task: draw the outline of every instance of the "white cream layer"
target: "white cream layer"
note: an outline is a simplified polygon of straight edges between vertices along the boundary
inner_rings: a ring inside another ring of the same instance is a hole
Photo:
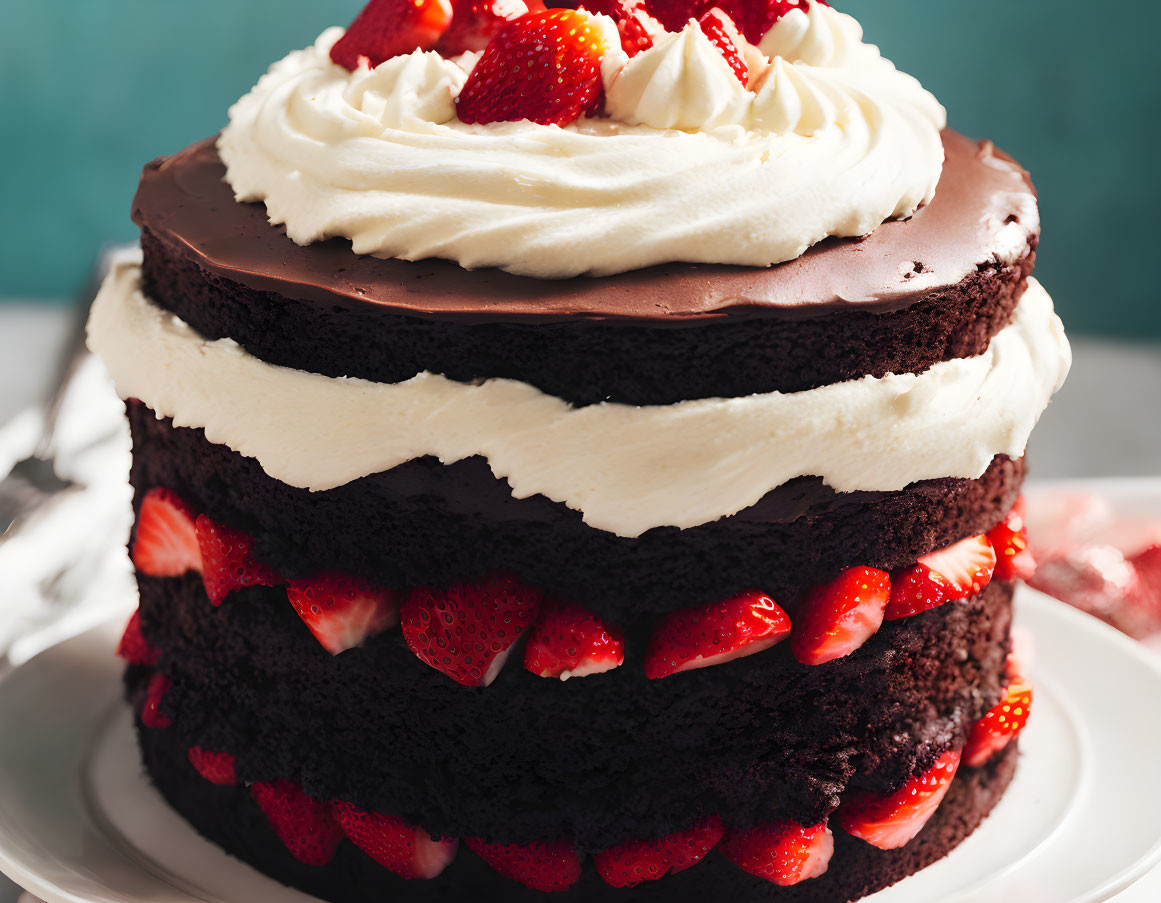
[[[640,407],[609,403],[578,408],[522,382],[500,378],[469,385],[426,372],[397,385],[328,377],[264,363],[230,340],[206,341],[181,320],[153,304],[141,291],[139,261],[126,259],[114,268],[96,300],[89,324],[89,346],[104,359],[122,397],[135,397],[179,426],[204,428],[208,439],[256,459],[270,476],[296,487],[325,490],[429,454],[448,464],[477,454],[487,459],[495,476],[507,479],[516,498],[540,494],[579,511],[590,526],[630,538],[658,526],[691,527],[737,513],[792,477],[817,474],[836,490],[899,490],[914,481],[944,476],[979,478],[995,455],[1021,456],[1032,428],[1070,368],[1070,349],[1046,291],[1032,280],[1011,321],[981,356],[939,363],[923,373],[861,379],[805,391]]]

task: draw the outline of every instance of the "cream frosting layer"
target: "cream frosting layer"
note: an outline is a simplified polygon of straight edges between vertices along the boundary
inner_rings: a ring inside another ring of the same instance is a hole
[[[331,28],[311,47],[280,60],[232,110],[219,144],[231,187],[240,201],[265,201],[269,218],[299,244],[345,236],[356,253],[405,259],[447,258],[469,268],[489,266],[543,278],[609,274],[674,261],[767,266],[794,258],[826,236],[865,236],[887,219],[908,216],[933,196],[942,169],[944,110],[912,77],[900,72],[863,38],[856,19],[814,2],[780,20],[762,42],[774,60],[753,49],[750,89],[739,84],[718,52],[696,26],[660,37],[654,47],[629,60],[617,49],[603,66],[609,118],[581,119],[563,128],[525,121],[466,126],[455,117],[455,100],[474,59],[449,60],[420,51],[351,73],[329,61],[329,49],[343,32]]]
[[[861,379],[791,394],[777,393],[641,407],[609,403],[576,408],[527,384],[502,378],[465,385],[428,372],[396,385],[325,376],[271,365],[250,355],[230,339],[208,341],[141,293],[139,257],[118,262],[96,300],[88,327],[90,347],[103,358],[122,397],[135,397],[179,426],[203,428],[209,440],[256,459],[270,476],[296,487],[323,491],[428,454],[448,463],[476,455],[486,457],[495,476],[507,479],[516,498],[540,494],[580,511],[589,526],[631,538],[658,526],[691,527],[739,512],[782,483],[799,476],[818,475],[837,491],[901,489],[914,481],[945,476],[979,478],[995,455],[1021,456],[1032,428],[1069,370],[1071,351],[1047,293],[1032,279],[1010,323],[980,356],[939,363],[923,373]]]

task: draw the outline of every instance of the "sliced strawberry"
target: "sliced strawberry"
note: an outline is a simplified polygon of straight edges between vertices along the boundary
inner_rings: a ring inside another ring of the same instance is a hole
[[[191,764],[202,777],[214,784],[226,786],[235,786],[238,782],[236,772],[236,760],[234,756],[225,752],[214,752],[205,750],[200,747],[193,747],[188,750],[188,758]]]
[[[1014,506],[1001,523],[988,532],[987,537],[994,550],[996,561],[994,574],[997,579],[1006,581],[1017,580],[1030,580],[1035,573],[1036,563],[1029,546],[1027,533],[1023,517]]]
[[[959,750],[944,753],[930,769],[921,775],[912,777],[895,793],[884,796],[868,791],[857,791],[842,803],[838,811],[843,830],[881,849],[897,849],[907,844],[923,827],[934,813],[945,796],[962,758]]]
[[[562,891],[572,886],[581,877],[581,866],[577,852],[567,840],[554,843],[537,842],[523,845],[502,845],[485,843],[478,839],[465,839],[466,845],[500,875],[518,882],[531,889],[544,892]]]
[[[335,655],[359,645],[367,638],[395,626],[399,621],[399,595],[394,591],[379,587],[361,578],[337,573],[325,573],[309,580],[290,581],[287,586],[287,595],[293,607],[325,649]]]
[[[446,57],[457,56],[468,51],[482,51],[503,24],[532,12],[541,12],[546,8],[540,0],[452,0],[452,21],[436,44],[435,49]]]
[[[889,621],[915,615],[950,601],[959,600],[980,592],[990,582],[996,563],[996,556],[988,537],[980,534],[919,558],[917,564],[906,570],[896,578],[886,616]]]
[[[150,646],[141,632],[139,611],[135,611],[128,623],[120,642],[116,653],[119,657],[132,664],[155,667],[160,659],[160,651]]]
[[[647,651],[644,667],[647,678],[658,679],[680,672],[710,667],[764,651],[784,639],[791,632],[790,618],[770,597],[756,590],[750,590],[737,595],[723,602],[682,610],[662,616],[657,623]]]
[[[722,0],[716,3],[734,22],[749,42],[758,45],[773,25],[790,12],[796,9],[808,12],[810,0]],[[816,0],[822,5],[830,5],[824,0]]]
[[[644,0],[583,0],[575,6],[591,13],[607,15],[616,22],[621,39],[621,45],[626,54],[630,57],[653,46],[654,41],[665,32],[665,27],[647,11]]]
[[[693,866],[718,844],[725,832],[720,817],[714,816],[702,820],[691,828],[657,840],[631,841],[594,855],[594,863],[602,879],[611,886],[618,888],[632,887],[644,881],[656,880],[667,874],[675,874]]]
[[[447,589],[419,588],[408,593],[402,605],[402,632],[409,647],[421,660],[465,686],[489,686],[498,674],[516,642],[535,620],[541,603],[541,591],[521,585],[511,574],[495,572],[477,581],[453,585]]]
[[[132,554],[133,563],[137,570],[146,575],[158,577],[174,577],[202,569],[202,561],[195,529],[196,511],[175,493],[166,488],[153,488],[144,497],[137,519],[136,536]]]
[[[333,816],[348,839],[379,864],[407,880],[430,879],[439,875],[454,860],[458,847],[456,839],[435,841],[423,828],[409,825],[400,818],[362,811],[349,802],[333,800],[331,807]]]
[[[691,19],[697,20],[712,7],[718,4],[710,0],[645,0],[646,9],[654,17],[670,32],[679,32],[684,29]]]
[[[343,832],[332,816],[329,804],[311,798],[292,780],[278,779],[274,781],[256,783],[250,786],[250,794],[264,814],[271,827],[295,858],[307,865],[322,866],[330,862],[343,838]]]
[[[582,606],[547,598],[541,608],[539,616],[530,630],[524,657],[524,669],[542,677],[566,679],[603,673],[618,667],[624,662],[624,637],[619,629],[604,622]]]
[[[1004,698],[979,721],[973,726],[963,753],[963,764],[969,767],[980,767],[997,752],[1007,746],[1010,741],[1021,732],[1026,725],[1032,701],[1033,687],[1022,679],[1013,681],[1006,690]]]
[[[203,580],[206,592],[212,604],[218,606],[235,590],[254,585],[279,586],[285,581],[276,571],[260,563],[254,555],[254,539],[246,534],[215,523],[205,515],[200,515],[196,522],[197,537],[203,563]]]
[[[147,687],[146,697],[141,714],[141,720],[144,726],[153,729],[164,729],[170,727],[173,723],[171,717],[162,712],[160,707],[164,697],[172,687],[171,679],[159,672],[153,675]]]
[[[746,86],[750,67],[744,57],[745,38],[741,35],[731,19],[720,9],[715,7],[704,14],[698,21],[699,27],[720,52],[740,82]]]
[[[464,123],[488,123],[528,119],[536,123],[564,125],[595,109],[603,98],[602,61],[607,52],[606,33],[595,16],[581,10],[553,9],[502,24],[471,73],[457,101],[458,116]]]
[[[846,570],[831,582],[815,588],[807,596],[795,620],[791,641],[791,651],[799,662],[810,665],[819,665],[850,654],[856,650],[880,628],[891,591],[890,575],[880,570],[860,566]]]
[[[452,19],[452,8],[449,0],[371,0],[332,48],[330,54],[333,62],[351,71],[356,70],[364,57],[372,68],[393,57],[410,53],[416,49],[432,49]]]
[[[750,831],[729,831],[719,849],[726,858],[747,872],[781,886],[791,886],[806,880],[818,877],[827,871],[834,849],[833,835],[826,822],[810,827],[803,827],[790,820],[778,820],[765,823]]]

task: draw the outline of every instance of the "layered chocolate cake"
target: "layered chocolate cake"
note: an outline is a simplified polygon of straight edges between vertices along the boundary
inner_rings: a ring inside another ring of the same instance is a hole
[[[1032,571],[1019,506],[1027,437],[1068,370],[1069,350],[1047,293],[1030,275],[1040,231],[1028,173],[1001,151],[948,130],[939,103],[863,41],[859,24],[819,0],[586,0],[580,9],[550,9],[516,0],[373,0],[353,24],[280,61],[232,111],[224,133],[146,166],[134,206],[143,251],[116,265],[95,304],[88,335],[128,403],[138,523],[130,543],[141,599],[120,647],[147,772],[166,799],[205,836],[275,879],[338,903],[429,901],[851,901],[898,881],[947,854],[987,817],[1012,777],[1033,692],[1010,638],[1013,586]]]

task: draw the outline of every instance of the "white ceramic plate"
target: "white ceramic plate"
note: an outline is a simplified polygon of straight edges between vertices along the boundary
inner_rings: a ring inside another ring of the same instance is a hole
[[[1039,653],[1034,673],[1037,692],[1033,715],[1021,742],[1023,754],[1015,781],[989,820],[945,860],[870,899],[875,903],[1052,903],[1110,900],[1161,860],[1161,772],[1154,765],[1161,738],[1161,668],[1154,657],[1106,625],[1032,591],[1020,593],[1018,621],[1037,636]],[[47,650],[0,684],[0,870],[50,903],[304,903],[313,899],[270,881],[203,840],[165,805],[143,776],[120,693],[120,665],[112,655],[119,624],[98,629]]]

